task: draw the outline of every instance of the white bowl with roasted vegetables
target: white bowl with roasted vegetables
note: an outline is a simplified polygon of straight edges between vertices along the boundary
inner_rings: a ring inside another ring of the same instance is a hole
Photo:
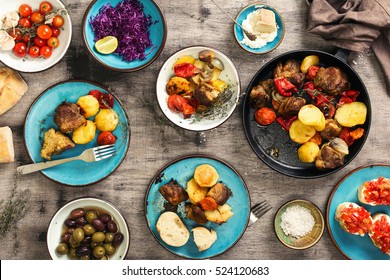
[[[180,50],[172,55],[162,66],[157,80],[156,87],[157,97],[160,108],[168,119],[179,127],[193,131],[203,131],[212,129],[224,123],[231,115],[236,107],[238,101],[240,90],[240,82],[238,73],[232,61],[224,54],[216,49],[204,46],[194,46]]]
[[[67,51],[71,41],[72,33],[72,25],[70,16],[62,2],[58,0],[51,0],[47,1],[37,0],[29,0],[25,2],[17,1],[5,1],[1,4],[0,21],[0,61],[9,67],[22,72],[37,72],[45,70],[53,66],[63,58]]]

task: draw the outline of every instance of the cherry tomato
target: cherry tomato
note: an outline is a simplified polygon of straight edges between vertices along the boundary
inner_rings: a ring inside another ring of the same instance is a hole
[[[25,57],[27,53],[27,47],[25,43],[23,42],[19,42],[17,43],[16,43],[13,49],[13,52],[16,56],[21,57]]]
[[[45,1],[41,3],[39,9],[40,13],[43,14],[47,13],[51,11],[53,7],[51,3],[47,1]]]
[[[22,39],[22,32],[18,29],[12,29],[9,33],[9,35],[13,38],[14,38],[15,41],[18,41]]]
[[[106,109],[111,108],[113,108],[114,104],[114,97],[109,93],[104,94],[98,90],[91,90],[89,93],[89,95],[91,95],[95,97],[99,102],[100,108]]]
[[[47,40],[45,40],[37,36],[33,38],[35,39],[33,40],[35,45],[39,47],[43,47],[43,46],[47,45]]]
[[[276,114],[274,110],[270,108],[264,107],[257,110],[256,109],[255,115],[255,119],[257,123],[264,126],[269,125],[274,122],[276,118]]]
[[[52,23],[53,27],[58,28],[62,27],[64,23],[64,18],[62,16],[58,15],[56,15],[53,19]]]
[[[30,19],[32,23],[42,23],[44,21],[44,17],[43,16],[40,12],[36,11],[35,11],[31,14]]]
[[[47,41],[47,45],[52,48],[57,48],[59,46],[59,42],[58,38],[54,37],[50,37]]]
[[[38,46],[34,45],[32,45],[28,51],[28,53],[31,58],[35,58],[39,57],[40,53],[40,48]]]
[[[46,59],[50,57],[52,54],[52,48],[51,48],[48,46],[44,46],[42,47],[41,47],[40,51],[40,55],[44,58]]]
[[[52,37],[52,31],[50,27],[50,26],[43,24],[44,25],[40,25],[37,30],[37,34],[40,38],[45,39],[50,39],[48,38]]]
[[[32,12],[32,8],[28,5],[26,4],[22,4],[19,8],[19,13],[22,17],[26,17],[30,16]]]
[[[24,18],[20,18],[18,23],[20,27],[21,26],[22,27],[27,28],[31,27],[32,23],[31,23],[30,19],[23,17]]]
[[[97,139],[97,142],[99,146],[106,145],[111,145],[115,143],[117,139],[111,132],[104,132],[100,133]]]
[[[179,113],[179,112],[183,113],[183,117],[186,118],[190,117],[195,111],[195,108],[191,106],[185,98],[181,96],[176,94],[173,94],[168,97],[168,108],[174,112]]]
[[[30,35],[29,34],[25,34],[22,38],[23,42],[28,43],[30,40]]]
[[[59,36],[61,32],[59,28],[54,28],[53,26],[52,31],[52,36],[54,37],[58,37]]]

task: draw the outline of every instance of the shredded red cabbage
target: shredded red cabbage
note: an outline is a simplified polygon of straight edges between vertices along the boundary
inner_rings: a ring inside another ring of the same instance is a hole
[[[143,11],[143,5],[137,0],[123,0],[115,7],[113,7],[109,4],[104,5],[96,16],[91,18],[90,23],[95,35],[95,42],[104,37],[109,36],[115,36],[118,40],[118,47],[115,52],[121,56],[126,61],[132,61],[136,59],[145,60],[146,58],[145,50],[152,46],[150,35],[149,27],[152,23],[151,16],[146,16]]]

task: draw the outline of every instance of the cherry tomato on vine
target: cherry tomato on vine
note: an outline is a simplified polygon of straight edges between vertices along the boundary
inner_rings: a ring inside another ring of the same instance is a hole
[[[43,24],[38,27],[37,32],[38,37],[42,38],[43,39],[49,39],[52,35],[52,31],[50,27],[50,26]]]
[[[62,27],[64,24],[64,18],[62,16],[58,15],[57,15],[53,18],[52,25],[53,27],[58,28]]]
[[[13,38],[14,38],[15,41],[18,41],[22,39],[22,32],[18,29],[12,29],[9,33],[9,35]]]
[[[22,4],[19,8],[19,13],[22,17],[26,17],[30,16],[32,12],[32,8],[28,5],[26,4]]]
[[[29,19],[25,17],[21,18],[20,18],[18,22],[18,25],[22,27],[27,28],[31,27],[32,23],[31,23],[30,19]]]
[[[31,58],[35,58],[39,57],[40,53],[40,48],[38,46],[34,45],[33,45],[29,48],[28,53]]]
[[[25,57],[27,53],[27,47],[25,43],[23,42],[19,42],[17,43],[16,43],[13,49],[13,52],[16,56],[21,57]]]
[[[54,37],[52,37],[48,39],[47,44],[49,47],[53,48],[57,48],[59,46],[59,42],[58,38]]]
[[[51,3],[47,1],[45,1],[41,3],[39,9],[40,13],[44,14],[49,12],[51,11],[53,7]]]
[[[30,40],[30,35],[29,34],[25,34],[25,36],[24,34],[22,38],[23,42],[28,43]]]
[[[35,39],[33,40],[35,45],[39,47],[43,47],[43,46],[47,45],[47,40],[42,39],[37,36],[33,38]]]
[[[32,13],[30,17],[31,22],[34,23],[42,23],[44,21],[44,17],[43,16],[40,12],[36,11]]]
[[[50,57],[52,54],[52,48],[51,48],[48,46],[44,46],[42,47],[41,47],[40,51],[40,55],[44,58],[46,59]]]
[[[52,30],[52,36],[54,37],[58,37],[59,36],[61,32],[59,28],[57,28],[53,27]]]

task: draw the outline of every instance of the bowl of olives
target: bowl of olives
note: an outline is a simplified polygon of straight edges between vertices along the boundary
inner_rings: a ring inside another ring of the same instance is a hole
[[[74,200],[69,202],[57,211],[51,220],[48,228],[47,237],[47,244],[50,256],[55,260],[123,260],[126,256],[129,246],[129,231],[126,220],[117,208],[109,202],[100,199],[87,197]]]

